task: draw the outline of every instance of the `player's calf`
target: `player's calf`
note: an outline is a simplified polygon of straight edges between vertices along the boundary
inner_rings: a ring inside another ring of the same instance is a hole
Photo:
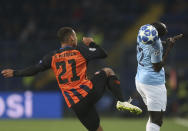
[[[110,68],[104,68],[101,70],[105,71],[108,78],[107,83],[109,91],[110,90],[117,100],[117,104],[116,106],[118,110],[122,110],[122,111],[126,110],[131,112],[132,113],[138,114],[142,113],[142,110],[138,107],[133,105],[129,102],[126,102],[123,96],[122,91],[120,87],[120,82],[115,74],[115,72]]]
[[[121,88],[120,87],[120,82],[115,74],[115,72],[110,68],[106,68],[108,67],[102,69],[106,74],[108,79],[107,80],[107,86],[109,90],[110,90],[117,100],[121,101],[122,103],[124,100]]]
[[[160,111],[162,112],[150,111],[149,110],[150,121],[155,124],[156,124],[161,127],[163,122],[163,116],[164,112]]]

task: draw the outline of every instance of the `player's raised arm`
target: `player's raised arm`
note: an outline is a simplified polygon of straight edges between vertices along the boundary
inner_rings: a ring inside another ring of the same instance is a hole
[[[78,50],[80,50],[80,51],[84,57],[88,60],[103,58],[107,57],[107,54],[104,49],[99,46],[100,45],[95,44],[94,40],[92,39],[94,38],[88,37],[83,37],[83,43],[85,44],[79,44],[78,46]]]
[[[162,60],[161,62],[157,63],[153,63],[153,67],[156,72],[159,72],[162,68],[164,65],[168,55],[170,51],[173,47],[176,41],[184,36],[182,35],[184,34],[181,34],[177,35],[173,37],[168,38],[165,42],[165,43],[167,47],[163,55]]]
[[[38,64],[27,67],[23,69],[17,70],[9,69],[5,69],[1,71],[1,73],[5,78],[16,77],[31,76],[37,74],[39,72],[45,71],[46,70],[50,68],[51,66],[51,54],[47,55],[41,60],[40,61]]]
[[[167,57],[170,51],[174,45],[176,41],[177,40],[183,37],[183,34],[179,34],[181,35],[177,35],[173,37],[168,38],[166,41],[162,41],[162,44],[167,46],[167,47],[164,53],[163,52],[162,60],[159,60],[161,61],[155,63],[155,62],[153,63],[152,61],[154,71],[159,72],[162,68],[163,67]],[[168,32],[167,29],[166,25],[165,24],[160,22],[156,22],[156,23],[151,24],[156,28],[158,32],[158,36],[161,37],[162,37]],[[154,59],[160,56],[160,51],[156,51],[158,50],[154,51]]]
[[[165,62],[168,55],[170,51],[173,47],[176,41],[184,36],[182,35],[184,34],[180,34],[178,35],[177,35],[173,37],[167,38],[166,42],[167,46],[167,50],[166,48],[164,55],[163,56],[163,64]]]

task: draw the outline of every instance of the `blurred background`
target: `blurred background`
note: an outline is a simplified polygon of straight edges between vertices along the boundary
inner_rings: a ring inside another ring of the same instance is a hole
[[[183,39],[178,41],[168,58],[165,68],[166,72],[166,85],[168,92],[168,99],[166,116],[188,117],[188,59],[187,61],[188,51],[187,39],[188,31],[188,0],[0,0],[0,70],[7,68],[20,69],[36,63],[46,54],[53,50],[60,48],[60,45],[56,35],[57,30],[61,27],[66,26],[72,27],[77,32],[79,43],[84,35],[93,37],[97,44],[101,45],[108,52],[109,56],[106,60],[96,60],[89,63],[88,76],[92,77],[93,73],[103,67],[107,66],[111,67],[115,70],[121,81],[121,86],[127,99],[131,96],[134,104],[142,108],[144,112],[140,117],[142,118],[146,116],[146,108],[136,90],[134,80],[136,72],[137,63],[136,58],[136,38],[138,29],[141,25],[151,23],[157,21],[162,21],[167,25],[169,33],[166,37],[176,35],[180,33],[184,34]],[[31,77],[5,79],[0,75],[0,118],[56,118],[69,117],[74,115],[71,111],[67,109],[66,105],[59,89],[52,71],[50,70]],[[111,94],[107,92],[97,105],[100,114],[105,116],[130,117],[135,117],[127,113],[119,112],[115,110],[115,101]]]

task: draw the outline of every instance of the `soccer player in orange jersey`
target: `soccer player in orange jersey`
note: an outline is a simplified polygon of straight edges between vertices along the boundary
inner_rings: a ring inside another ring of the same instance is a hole
[[[118,100],[117,104],[119,109],[126,110],[137,113],[142,111],[139,108],[127,102],[125,102],[120,89],[120,83],[113,70],[109,68],[105,68],[95,73],[93,78],[89,81],[86,76],[87,68],[87,63],[94,59],[103,58],[107,57],[106,52],[99,46],[95,44],[92,38],[88,37],[83,38],[83,44],[77,44],[77,37],[75,32],[72,28],[68,27],[64,27],[59,29],[57,35],[61,44],[61,48],[48,54],[37,64],[20,70],[6,69],[1,72],[5,78],[12,77],[18,77],[31,76],[36,74],[39,72],[44,71],[51,68],[54,72],[56,78],[65,100],[69,108],[70,108],[74,111],[78,118],[85,127],[90,131],[102,131],[102,127],[100,125],[100,119],[95,107],[96,102],[101,98],[105,91],[106,84],[108,88],[116,98]]]

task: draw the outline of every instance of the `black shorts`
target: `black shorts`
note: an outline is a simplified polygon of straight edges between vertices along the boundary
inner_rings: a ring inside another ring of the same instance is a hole
[[[98,113],[97,113],[95,105],[97,102],[103,95],[105,91],[105,87],[107,82],[107,76],[105,72],[104,71],[100,71],[99,73],[94,75],[94,76],[91,80],[93,84],[93,88],[89,94],[83,99],[78,103],[72,106],[73,111],[74,111],[81,122],[89,131],[96,131],[99,126],[100,123],[100,119]]]

